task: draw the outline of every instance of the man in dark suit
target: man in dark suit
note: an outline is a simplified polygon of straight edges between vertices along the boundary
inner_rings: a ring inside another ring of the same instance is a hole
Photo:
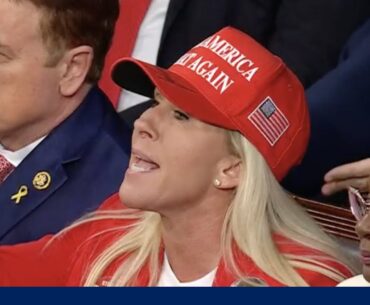
[[[230,25],[249,34],[273,52],[280,56],[295,73],[307,88],[328,71],[336,66],[339,53],[343,45],[350,35],[370,14],[370,1],[364,0],[345,1],[329,0],[306,0],[302,1],[290,0],[273,1],[266,0],[170,0],[165,18],[157,60],[156,64],[162,67],[169,67],[182,54],[194,45],[225,26]],[[143,104],[123,112],[122,117],[130,124],[148,104]]]
[[[335,67],[339,53],[343,45],[350,35],[370,14],[370,2],[366,0],[343,1],[331,0],[306,0],[302,1],[290,0],[273,1],[269,0],[171,0],[168,9],[165,22],[157,61],[160,66],[168,67],[187,50],[210,35],[224,26],[231,25],[247,33],[283,59],[286,63],[296,74],[303,84],[307,87],[329,70]]]
[[[84,214],[95,209],[107,197],[118,190],[128,162],[130,135],[105,96],[95,85],[100,75],[106,53],[109,47],[119,7],[118,0],[81,0],[45,1],[26,0],[20,1],[0,1],[0,101],[0,244],[12,244],[36,239],[46,234],[57,232]]]
[[[303,196],[333,202],[347,202],[347,194],[338,194],[336,198],[324,198],[320,195],[322,186],[325,182],[329,184],[322,190],[326,196],[343,189],[350,183],[355,187],[367,189],[367,185],[359,185],[358,181],[352,179],[343,184],[336,185],[329,182],[338,182],[338,177],[331,177],[331,173],[325,174],[333,168],[348,163],[368,158],[370,149],[370,142],[368,138],[370,105],[369,101],[370,91],[370,19],[353,34],[343,50],[338,66],[327,74],[306,91],[312,123],[311,130],[311,137],[306,155],[301,164],[288,175],[283,184],[289,190]],[[352,167],[346,167],[346,175],[351,176]],[[361,176],[356,177],[356,172],[352,171],[352,175],[362,181]],[[367,163],[360,163],[361,167]]]

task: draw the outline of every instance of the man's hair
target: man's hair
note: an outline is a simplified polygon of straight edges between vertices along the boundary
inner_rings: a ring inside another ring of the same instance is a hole
[[[92,47],[94,52],[94,58],[89,72],[86,81],[91,83],[95,83],[99,80],[104,64],[105,57],[110,47],[115,26],[119,13],[119,0],[12,0],[15,2],[22,2],[29,1],[42,11],[42,18],[40,23],[41,35],[50,55],[47,64],[49,66],[56,65],[62,57],[65,50],[82,45],[87,45]]]

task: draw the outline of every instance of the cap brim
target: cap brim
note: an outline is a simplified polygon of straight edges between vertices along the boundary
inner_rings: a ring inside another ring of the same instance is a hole
[[[114,65],[112,72],[112,77],[115,83],[124,89],[153,99],[155,87],[166,98],[172,103],[187,113],[191,116],[208,123],[225,128],[231,129],[235,129],[230,120],[209,101],[203,96],[201,92],[181,76],[171,71],[131,58],[123,58]]]

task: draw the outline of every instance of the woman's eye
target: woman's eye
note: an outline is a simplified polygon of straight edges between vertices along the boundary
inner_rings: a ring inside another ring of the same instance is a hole
[[[174,110],[174,115],[177,120],[189,120],[189,116],[184,113],[177,110]]]

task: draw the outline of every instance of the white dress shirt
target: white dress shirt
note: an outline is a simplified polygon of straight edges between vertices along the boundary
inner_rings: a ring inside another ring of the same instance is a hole
[[[156,63],[157,59],[160,42],[163,29],[168,8],[170,0],[152,0],[150,5],[139,30],[133,52],[131,56],[137,59],[154,64]],[[121,94],[117,109],[118,112],[148,100],[148,98],[134,93],[123,90]]]
[[[43,137],[22,148],[16,151],[10,151],[6,149],[0,144],[0,154],[3,156],[15,167],[19,166],[19,165],[37,146],[39,144],[44,140],[46,136]]]
[[[345,280],[338,284],[337,287],[370,287],[370,283],[364,278],[362,274],[361,274]]]

